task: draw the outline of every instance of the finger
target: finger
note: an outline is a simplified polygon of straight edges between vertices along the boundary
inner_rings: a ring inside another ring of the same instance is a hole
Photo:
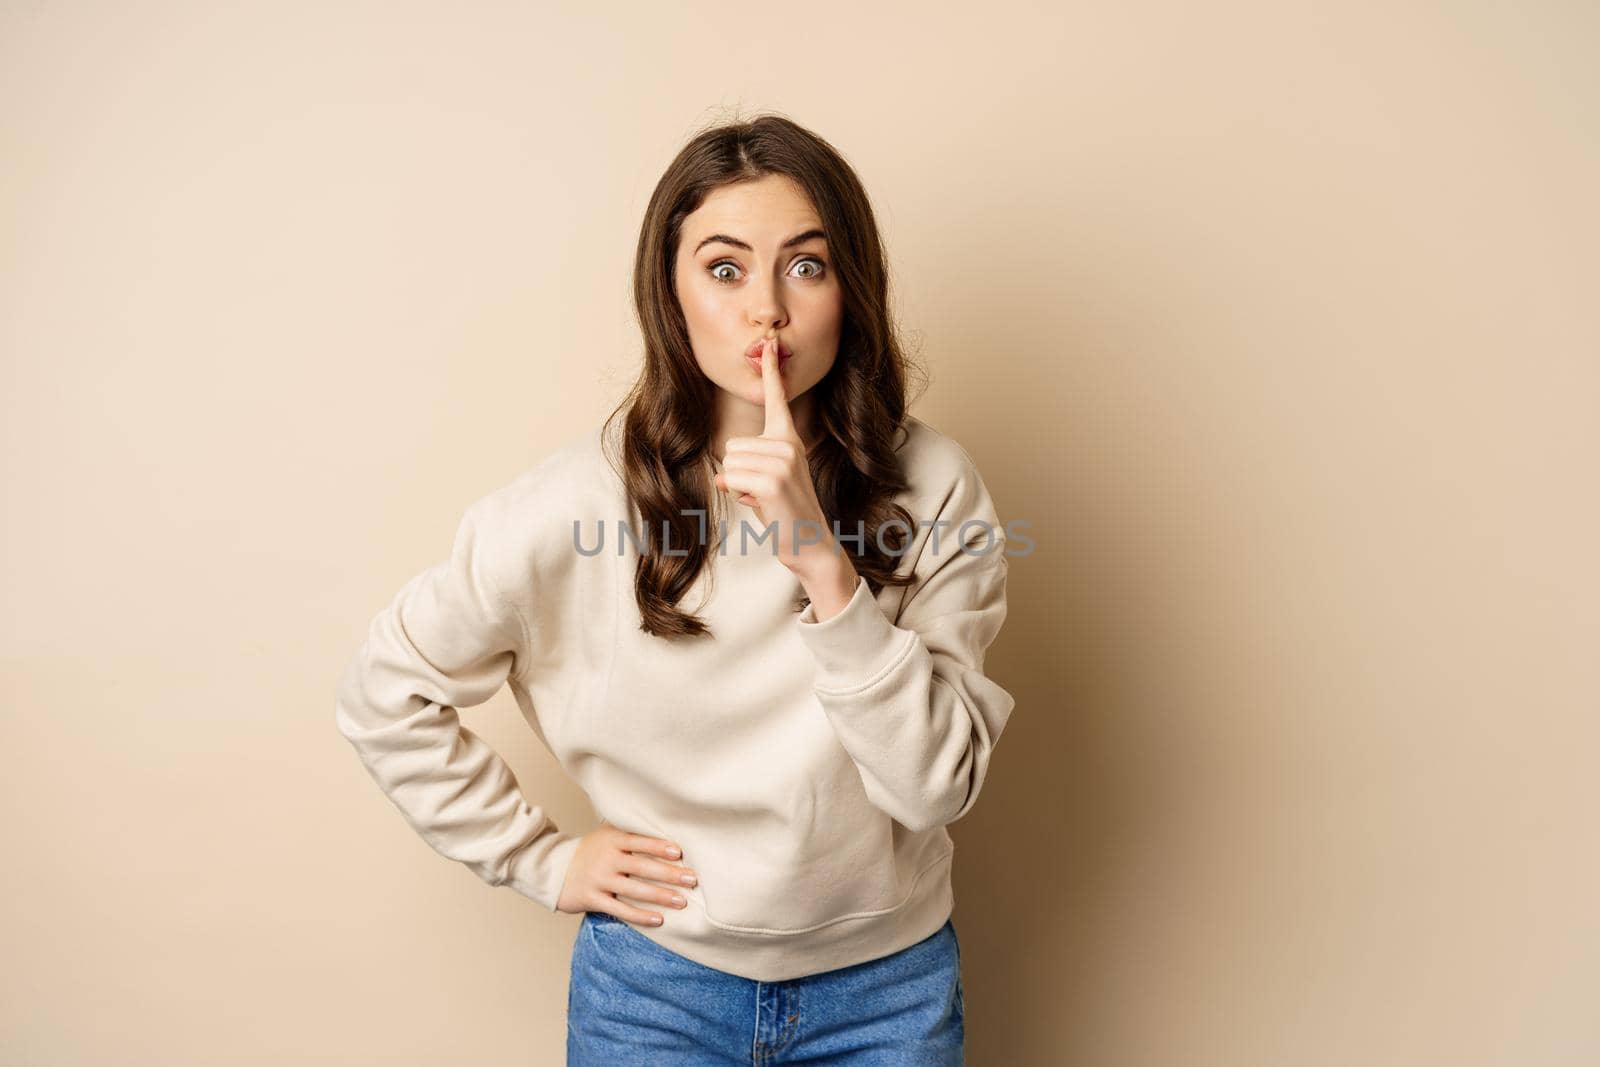
[[[717,489],[724,492],[729,492],[731,488],[723,476],[720,474],[714,477],[714,483]],[[755,499],[747,493],[742,493],[738,498],[739,502],[744,503],[748,505],[755,506]]]
[[[628,874],[673,884],[691,886],[697,884],[697,874],[689,867],[667,863],[639,856],[633,856],[621,866],[621,870]]]
[[[795,457],[796,447],[793,442],[786,440],[778,440],[761,437],[735,437],[727,439],[723,461],[725,466],[729,458],[741,453],[755,453],[774,456],[786,460]]]
[[[609,914],[624,921],[647,926],[660,926],[663,921],[662,916],[658,913],[630,906],[622,903],[618,900],[615,906],[616,910],[608,910]]]
[[[682,849],[674,843],[661,839],[644,835],[625,832],[619,847],[629,852],[651,854],[675,859],[681,857]]]
[[[719,476],[727,489],[737,492],[745,493],[762,499],[774,495],[775,486],[772,476],[762,472],[733,469],[722,472]]]
[[[740,471],[762,473],[778,476],[789,470],[791,461],[788,457],[765,452],[744,451],[730,453],[721,473],[732,471]]]
[[[626,876],[617,876],[606,883],[607,890],[617,897],[626,897],[630,899],[663,904],[676,909],[686,906],[686,899],[679,890],[668,886],[661,886]]]
[[[793,435],[793,424],[785,389],[781,379],[776,339],[769,339],[763,347],[762,360],[762,372],[765,400],[765,422],[762,436],[773,438],[787,438]]]

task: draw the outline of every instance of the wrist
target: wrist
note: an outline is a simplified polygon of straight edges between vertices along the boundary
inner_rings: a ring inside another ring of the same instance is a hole
[[[803,562],[794,570],[815,609],[817,620],[822,621],[839,613],[852,599],[859,581],[859,574],[841,549],[825,557],[821,556]]]

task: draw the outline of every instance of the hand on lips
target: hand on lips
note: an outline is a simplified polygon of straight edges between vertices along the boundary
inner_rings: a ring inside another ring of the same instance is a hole
[[[767,339],[759,347],[764,395],[765,423],[760,436],[729,438],[722,471],[714,476],[717,489],[739,493],[737,500],[754,508],[762,528],[777,524],[777,554],[780,561],[793,570],[806,559],[831,553],[834,544],[829,523],[821,508],[811,477],[806,449],[794,425],[782,377],[776,339]],[[801,536],[809,543],[797,544]]]
[[[745,353],[746,357],[759,365],[764,350],[772,339],[764,339],[752,344]],[[779,340],[778,344],[779,348],[780,369],[789,359],[792,355],[791,350]]]

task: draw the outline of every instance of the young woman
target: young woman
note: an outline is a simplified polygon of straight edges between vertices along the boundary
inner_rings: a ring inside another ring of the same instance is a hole
[[[887,271],[877,226],[858,176],[828,143],[785,118],[767,116],[705,130],[684,147],[654,189],[637,249],[633,291],[646,351],[639,381],[610,418],[466,509],[448,559],[412,579],[372,624],[337,693],[337,724],[372,776],[431,847],[554,911],[583,914],[571,959],[568,1064],[960,1064],[965,1026],[946,827],[973,808],[1014,699],[984,672],[984,655],[1006,617],[1006,538],[983,480],[962,446],[907,413],[906,365],[887,312]],[[455,708],[483,703],[507,683],[531,727],[591,799],[602,823],[585,835],[566,832],[524,794],[506,762],[460,723]]]

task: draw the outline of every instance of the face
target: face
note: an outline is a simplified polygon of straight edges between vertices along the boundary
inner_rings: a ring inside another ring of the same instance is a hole
[[[817,214],[805,192],[787,175],[768,175],[759,179],[717,188],[685,219],[674,270],[676,287],[696,361],[708,378],[719,387],[718,402],[726,421],[760,434],[764,405],[760,361],[746,356],[752,345],[773,332],[791,357],[780,360],[780,371],[798,429],[804,427],[809,408],[807,392],[828,373],[836,358],[842,325],[843,299]]]

